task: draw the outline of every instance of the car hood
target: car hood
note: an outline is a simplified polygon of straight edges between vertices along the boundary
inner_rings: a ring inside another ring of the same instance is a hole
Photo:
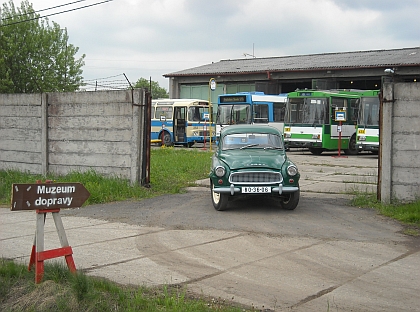
[[[285,154],[278,151],[272,150],[253,149],[249,149],[237,150],[232,150],[224,151],[220,154],[219,159],[227,164],[231,170],[234,170],[244,168],[267,168],[276,169],[280,170],[287,158]]]

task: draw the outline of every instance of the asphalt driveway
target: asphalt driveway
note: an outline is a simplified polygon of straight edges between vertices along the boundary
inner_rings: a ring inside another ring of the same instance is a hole
[[[349,206],[349,192],[376,189],[377,156],[368,154],[337,159],[331,155],[313,156],[304,151],[293,151],[288,154],[298,165],[302,175],[301,181],[302,197],[295,211],[282,210],[278,204],[272,200],[257,198],[232,202],[226,211],[219,212],[213,209],[206,180],[201,181],[202,186],[189,189],[186,193],[138,201],[130,201],[90,206],[79,209],[62,210],[61,214],[69,242],[73,249],[76,266],[90,274],[109,278],[120,283],[147,285],[174,284],[183,285],[192,292],[268,311],[420,311],[420,248],[419,239],[403,235],[403,225],[377,214],[374,210]],[[13,212],[5,208],[0,210],[0,251],[3,257],[28,262],[35,230],[35,213],[30,211]],[[45,230],[45,248],[57,248],[59,244],[53,220],[48,215]]]

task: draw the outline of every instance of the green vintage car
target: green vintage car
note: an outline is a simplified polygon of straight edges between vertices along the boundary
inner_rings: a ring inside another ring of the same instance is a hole
[[[231,125],[222,129],[216,150],[212,158],[212,166],[210,174],[211,196],[214,208],[219,211],[224,210],[230,200],[245,196],[270,196],[278,198],[280,205],[285,209],[292,210],[297,207],[300,195],[299,181],[300,175],[297,167],[287,156],[285,151],[281,132],[276,128],[265,125],[250,125]]]

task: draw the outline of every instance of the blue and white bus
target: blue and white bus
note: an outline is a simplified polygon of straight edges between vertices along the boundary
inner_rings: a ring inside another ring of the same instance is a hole
[[[210,110],[208,101],[196,99],[159,99],[157,100],[152,100],[151,127],[151,138],[152,142],[157,141],[166,146],[171,146],[175,144],[184,145],[190,147],[197,143],[210,142],[210,129],[214,141],[215,131],[214,124],[211,130],[210,123]]]
[[[262,92],[239,92],[241,93],[219,95],[218,99],[218,103],[216,118],[216,139],[218,138],[222,127],[234,124],[252,124],[256,123],[261,124],[268,124],[283,131],[285,111],[285,108],[287,100],[287,94],[271,95],[267,95]]]

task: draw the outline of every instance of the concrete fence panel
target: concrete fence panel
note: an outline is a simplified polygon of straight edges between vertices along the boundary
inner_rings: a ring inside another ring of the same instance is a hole
[[[140,182],[142,164],[145,159],[141,153],[146,128],[142,127],[148,99],[146,95],[147,90],[138,89],[134,90],[62,93],[32,94],[0,94],[0,169],[12,169],[45,175],[48,171],[62,175],[72,171],[82,171],[93,170],[99,173],[112,176],[117,176],[129,179],[133,182]]]
[[[42,144],[46,144],[42,140],[43,133],[42,124],[42,116],[43,100],[45,104],[45,95],[37,94],[0,94],[0,169],[14,169],[26,172],[37,173],[42,173]]]

